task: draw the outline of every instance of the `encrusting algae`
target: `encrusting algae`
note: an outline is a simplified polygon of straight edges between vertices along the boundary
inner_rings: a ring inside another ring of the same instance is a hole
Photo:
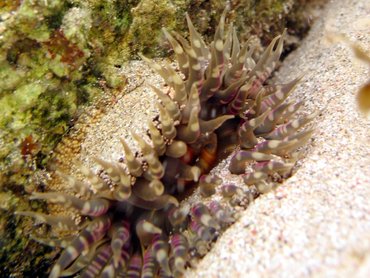
[[[96,173],[86,168],[80,169],[86,178],[84,182],[60,172],[63,179],[74,188],[76,196],[58,192],[33,193],[30,198],[43,200],[77,210],[82,217],[79,222],[65,216],[55,216],[32,212],[17,212],[18,215],[31,216],[39,221],[60,229],[79,231],[77,235],[65,238],[35,239],[43,243],[65,248],[50,272],[50,277],[70,276],[81,271],[81,277],[180,277],[188,265],[190,255],[204,255],[210,242],[216,239],[218,233],[227,227],[234,219],[227,208],[216,202],[207,205],[199,202],[188,206],[181,206],[180,201],[187,196],[189,190],[199,185],[201,195],[208,196],[214,194],[218,185],[225,198],[240,193],[240,188],[230,184],[222,184],[222,179],[208,173],[218,161],[232,153],[229,169],[231,173],[241,175],[247,187],[255,188],[256,194],[268,191],[268,183],[289,175],[296,159],[297,149],[308,141],[313,130],[302,128],[317,115],[294,118],[302,103],[286,102],[287,98],[298,82],[298,78],[284,85],[264,85],[274,69],[283,49],[284,34],[275,37],[257,62],[252,58],[253,50],[248,43],[240,44],[232,24],[224,37],[226,9],[222,15],[211,45],[206,45],[199,33],[194,28],[188,14],[186,18],[190,32],[189,41],[177,33],[163,30],[176,55],[179,70],[167,64],[162,66],[143,56],[142,57],[155,71],[161,75],[170,88],[167,93],[152,87],[159,99],[157,106],[159,115],[149,122],[147,136],[131,133],[141,150],[134,153],[121,138],[125,156],[124,162],[113,162],[95,158],[102,170]]]

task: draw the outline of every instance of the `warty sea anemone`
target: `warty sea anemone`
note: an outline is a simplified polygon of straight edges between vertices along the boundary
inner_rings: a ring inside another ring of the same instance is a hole
[[[213,194],[217,185],[224,196],[231,196],[239,189],[233,185],[220,185],[222,179],[208,174],[217,161],[233,152],[229,168],[231,174],[241,174],[246,185],[263,192],[266,182],[288,174],[294,165],[294,154],[310,137],[313,129],[301,129],[316,115],[294,118],[301,104],[285,101],[297,83],[299,78],[285,85],[265,85],[266,81],[274,69],[283,49],[284,33],[273,40],[256,63],[252,57],[253,50],[248,43],[240,44],[235,30],[231,25],[224,37],[225,11],[222,15],[211,44],[207,45],[194,27],[188,15],[186,17],[189,29],[189,41],[177,33],[164,30],[164,34],[174,50],[179,67],[178,71],[166,63],[162,66],[143,56],[142,57],[153,69],[161,75],[170,88],[167,93],[153,87],[159,99],[157,106],[160,114],[149,122],[147,136],[142,136],[133,132],[132,135],[140,148],[135,154],[122,139],[125,156],[124,162],[112,162],[95,158],[103,170],[97,173],[83,167],[82,171],[87,178],[83,181],[61,174],[68,184],[72,185],[78,195],[74,196],[57,192],[33,193],[30,199],[40,199],[77,210],[84,220],[80,224],[66,217],[48,215],[34,212],[18,212],[18,214],[33,217],[49,225],[68,230],[78,230],[77,235],[61,239],[36,239],[53,246],[59,245],[64,249],[51,271],[50,277],[70,276],[81,271],[81,277],[180,277],[188,265],[190,253],[204,254],[205,246],[216,237],[217,233],[232,221],[229,212],[215,201],[209,204],[197,203],[190,206],[180,206],[179,202],[186,196],[188,189],[199,185],[201,194],[207,196]]]

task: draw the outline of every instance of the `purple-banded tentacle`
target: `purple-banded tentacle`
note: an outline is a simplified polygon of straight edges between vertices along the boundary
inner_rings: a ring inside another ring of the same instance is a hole
[[[226,31],[226,35],[224,41],[224,55],[225,61],[230,61],[232,53],[233,37],[233,30],[234,28],[233,23],[230,23],[229,27],[228,25],[228,30]]]
[[[170,43],[176,55],[178,63],[179,63],[179,67],[181,71],[184,75],[186,79],[188,78],[188,74],[189,68],[188,58],[181,44],[164,28],[162,28],[162,30],[165,36]]]
[[[241,188],[236,185],[232,183],[226,183],[228,184],[223,184],[220,188],[222,196],[228,198],[229,198],[235,195],[235,194],[242,193],[242,192]]]
[[[94,198],[90,200],[82,200],[76,197],[63,193],[58,193],[54,192],[50,193],[40,193],[34,192],[30,198],[31,199],[41,199],[46,200],[52,203],[59,204],[67,207],[71,207],[77,209],[82,215],[93,216],[100,216],[105,214],[111,206],[111,202],[105,199],[99,198]]]
[[[181,113],[178,104],[168,95],[164,93],[159,89],[157,87],[151,86],[151,87],[153,90],[155,92],[165,108],[173,119],[176,121],[182,120],[181,119]],[[151,121],[148,123],[152,123]]]
[[[186,40],[183,36],[178,33],[174,31],[172,32],[171,32],[173,36],[181,45],[184,48],[182,49],[189,48],[191,47],[188,40]],[[185,53],[186,55],[188,54],[186,53]],[[188,76],[187,79],[189,78]]]
[[[254,133],[254,131],[264,120],[268,115],[270,111],[271,110],[268,110],[264,112],[264,113],[257,117],[247,121],[243,123],[241,127],[239,128],[238,133],[240,140],[240,144],[241,148],[246,149],[250,149],[254,147],[258,142],[258,140]]]
[[[239,79],[245,74],[244,65],[246,57],[247,57],[249,48],[248,47],[246,43],[237,55],[237,57],[231,67],[226,70],[224,77],[224,81],[227,87],[233,83],[237,80]]]
[[[281,156],[284,156],[295,150],[299,147],[306,143],[309,138],[311,137],[313,131],[314,130],[310,129],[308,130],[304,130],[300,132],[290,136],[285,137],[283,140],[267,140],[256,145],[254,149],[256,151],[262,152],[265,153],[269,153]]]
[[[74,275],[83,269],[87,269],[86,268],[91,262],[88,258],[87,256],[80,256],[72,263],[73,264],[66,269],[67,270],[62,271],[59,277],[66,277]],[[93,250],[93,252],[91,252],[92,255],[94,255],[96,250]],[[90,254],[90,252],[88,253]],[[82,275],[81,277],[83,277]]]
[[[289,142],[284,148],[280,148],[280,149],[276,151],[276,154],[280,156],[288,156],[295,151],[300,147],[307,143],[307,142],[311,137],[314,130],[312,129],[307,129],[309,130],[304,130],[296,134],[287,137],[283,140]]]
[[[124,247],[127,242],[129,242],[131,236],[130,233],[130,223],[127,221],[123,220],[122,222],[115,223],[112,228],[111,243],[111,247],[113,254],[113,261],[115,268],[118,268],[119,263],[121,263],[122,257],[121,255]]]
[[[102,239],[106,234],[111,225],[111,219],[108,215],[104,215],[96,218],[80,233],[62,253],[56,263],[53,267],[49,276],[51,278],[55,278],[59,277],[60,273],[74,261],[80,254],[89,250],[94,243]]]
[[[140,58],[144,61],[155,71],[164,79],[167,84],[173,86],[173,82],[170,78],[169,80],[168,70],[166,66],[162,66],[152,60],[141,54],[139,54]]]
[[[303,101],[300,101],[296,103],[290,103],[289,107],[285,110],[281,117],[277,122],[277,124],[285,124],[287,120],[291,119],[292,117],[299,109],[303,104]]]
[[[207,69],[207,78],[204,82],[201,89],[200,98],[201,103],[205,102],[215,94],[222,84],[222,72],[223,64],[219,65],[217,62],[216,50],[215,50],[214,46],[211,46],[211,58],[210,63]]]
[[[127,200],[130,197],[131,193],[131,178],[130,176],[122,175],[120,179],[120,182],[115,190],[114,189],[113,195],[116,200],[121,201]]]
[[[196,220],[192,220],[190,223],[189,227],[197,236],[199,238],[207,242],[212,240],[214,232],[214,229],[206,226]]]
[[[91,264],[93,264],[94,258],[96,258],[96,254],[101,251],[98,251],[99,248],[103,248],[105,247],[101,247],[107,242],[107,239],[103,239],[101,240],[96,242],[89,248],[88,252],[81,255],[67,268],[61,272],[60,276],[62,277],[69,276],[73,275],[85,268],[87,266]],[[101,267],[99,270],[100,271]]]
[[[242,77],[234,82],[229,86],[222,90],[218,90],[215,95],[220,101],[220,103],[225,104],[227,104],[231,102],[237,95],[240,89],[245,83],[248,79],[246,77]]]
[[[195,252],[200,256],[204,256],[207,252],[208,251],[210,246],[209,245],[210,242],[201,237],[198,236],[198,232],[193,230],[198,227],[207,228],[207,233],[204,234],[205,238],[213,238],[217,235],[213,232],[215,231],[210,231],[210,228],[206,227],[203,226],[198,223],[197,225],[193,224],[196,222],[192,221],[190,226],[190,230],[186,235],[188,240],[190,253],[191,252]],[[209,233],[211,232],[211,236]]]
[[[252,185],[257,183],[263,180],[266,180],[268,176],[265,172],[264,173],[262,168],[261,171],[257,171],[250,173],[246,173],[246,174],[242,176],[243,180],[246,185]]]
[[[186,105],[181,112],[182,117],[181,123],[183,124],[187,124],[189,121],[192,113],[198,113],[201,109],[199,95],[196,85],[193,85],[191,88]]]
[[[226,13],[227,9],[225,9],[220,18],[220,20],[215,33],[214,37],[213,46],[215,50],[217,66],[220,67],[220,71],[222,72],[225,65],[224,48],[224,43],[223,39],[224,35],[224,29]]]
[[[197,57],[201,58],[203,59],[199,61],[203,64],[205,60],[206,61],[210,59],[210,53],[207,47],[200,34],[196,31],[188,14],[186,12],[186,17],[188,28],[189,29],[191,46],[194,50],[196,53]]]
[[[245,107],[246,99],[253,83],[255,78],[251,78],[250,80],[240,87],[235,97],[232,101],[228,103],[227,108],[228,113],[235,115],[239,115],[245,111]]]
[[[189,144],[195,142],[199,137],[201,132],[200,129],[199,119],[198,116],[199,110],[196,106],[192,108],[190,116],[189,121],[186,125],[182,125],[178,127],[178,138],[183,141]]]
[[[211,227],[217,230],[220,228],[218,224],[213,218],[210,214],[210,213],[209,209],[205,205],[201,203],[196,203],[191,209],[191,214],[196,221],[207,227]]]
[[[271,74],[274,69],[283,49],[283,43],[286,32],[286,30],[285,30],[282,35],[275,37],[271,42],[264,52],[254,68],[251,73],[252,74],[257,76],[261,83],[263,83]]]
[[[130,259],[132,255],[132,249],[131,242],[129,241],[127,241],[123,247],[121,251],[121,259],[118,266],[118,267],[115,268],[119,270],[118,271],[117,275],[123,275],[128,269]]]
[[[275,130],[276,127],[278,122],[281,118],[285,110],[289,108],[290,103],[283,103],[271,111],[260,126],[255,129],[255,133],[267,139],[266,134],[270,132]]]
[[[123,170],[124,169],[121,169],[119,164],[117,163],[115,163],[109,162],[99,158],[100,157],[94,157],[94,161],[101,166],[104,170],[110,177],[114,182],[119,182],[120,178],[120,175]]]
[[[164,66],[162,66],[156,63],[142,55],[140,55],[142,59],[148,63],[151,68],[161,75],[164,80],[172,87],[173,87],[175,91],[174,100],[180,105],[181,105],[185,104],[186,100],[186,88],[184,83],[180,76],[174,71],[172,67],[167,64]]]
[[[263,172],[268,174],[272,174],[275,172],[276,172],[280,174],[284,174],[288,172],[293,168],[294,164],[292,163],[287,163],[279,161],[271,160],[272,161],[259,162],[252,166],[253,170]]]
[[[131,192],[131,178],[119,163],[114,163],[106,161],[95,156],[94,160],[100,165],[101,165],[104,170],[108,175],[113,182],[118,186],[118,188],[117,192],[114,192],[115,197],[119,200],[124,200],[128,198]]]
[[[164,191],[164,187],[163,183],[159,180],[158,179],[154,179],[150,181],[147,180],[142,178],[139,178],[136,182],[133,188],[133,194],[138,197],[146,201],[155,201],[158,197],[162,195]]]
[[[166,153],[167,156],[175,158],[179,158],[183,156],[187,153],[188,149],[188,147],[186,143],[182,141],[178,140],[173,140],[171,145],[168,146],[165,153]]]
[[[150,222],[146,220],[140,220],[136,225],[136,233],[140,241],[141,245],[142,246],[146,248],[152,241],[155,235],[159,235],[162,234],[162,230]]]
[[[158,180],[158,182],[154,185],[159,185],[160,183],[159,179],[163,178],[164,172],[164,168],[158,157],[156,153],[151,153],[147,155],[144,155],[144,158],[147,164],[148,164],[148,168],[144,175],[145,178],[152,181],[154,180]],[[159,194],[160,196],[163,192]]]
[[[256,63],[252,57],[253,53],[254,53],[255,47],[252,46],[245,61],[244,65],[245,69],[248,74],[255,68],[256,64]]]
[[[225,42],[225,57],[229,59],[230,63],[233,64],[237,62],[237,57],[240,52],[240,48],[241,46],[239,40],[237,36],[236,29],[231,22],[230,24],[227,38]]]
[[[166,145],[164,139],[159,130],[155,126],[152,121],[149,121],[148,123],[149,133],[155,150],[158,155],[163,155],[166,151]]]
[[[190,48],[190,44],[189,44],[188,40],[186,40],[183,36],[176,32],[171,32],[173,37],[180,43],[184,51],[187,58],[189,58],[188,55],[189,54],[185,51],[186,47],[188,49]],[[187,77],[186,79],[189,79],[189,71]],[[189,60],[187,66],[188,68],[189,66]],[[188,70],[190,70],[189,68]]]
[[[120,140],[124,150],[125,154],[125,161],[130,174],[136,177],[140,176],[142,174],[142,170],[141,163],[135,156],[133,152],[131,150],[126,142],[122,137]]]
[[[196,51],[189,45],[183,45],[183,47],[185,51],[188,56],[189,66],[189,74],[188,78],[185,82],[185,84],[186,92],[190,92],[191,88],[195,85],[199,91],[204,80],[203,77],[204,68],[202,68],[202,57],[197,55]]]
[[[129,261],[126,275],[130,278],[140,278],[141,276],[141,271],[143,263],[141,254],[137,253],[136,253],[132,255]]]
[[[175,127],[174,122],[167,110],[161,105],[159,104],[158,103],[157,107],[160,113],[161,128],[162,134],[166,139],[171,140],[175,138],[177,134],[177,131]]]
[[[311,121],[316,117],[317,117],[318,113],[313,113],[313,114],[300,118],[291,121],[286,124],[280,126],[275,129],[265,136],[263,136],[267,139],[276,139],[280,140],[292,135],[299,129]]]
[[[194,243],[193,245],[194,245],[196,252],[200,255],[198,256],[202,256],[206,255],[206,254],[210,248],[209,243],[203,239],[197,238]]]
[[[201,174],[201,169],[197,166],[191,166],[184,164],[183,164],[179,172],[179,180],[189,181],[193,181],[197,182],[198,181]]]
[[[222,180],[218,176],[214,175],[202,175],[199,180],[199,189],[202,196],[207,197],[213,195],[216,191],[216,187],[221,184]]]
[[[203,134],[210,133],[217,129],[218,128],[225,122],[228,120],[232,119],[235,117],[232,115],[223,115],[218,117],[207,121],[200,119],[199,120],[200,129]]]
[[[187,93],[186,89],[186,84],[170,65],[167,65],[167,69],[168,73],[167,74],[169,77],[169,81],[172,81],[174,90],[173,100],[176,101],[179,106],[183,105],[186,103]],[[175,117],[174,120],[176,120]]]
[[[241,117],[242,118],[247,119],[251,119],[261,114],[260,112],[261,110],[262,101],[264,94],[264,90],[262,89],[260,89],[257,94],[255,98],[251,98],[249,102],[247,104],[248,108]],[[250,89],[248,93],[248,96],[250,96]],[[254,85],[252,83],[252,90]]]
[[[209,249],[209,242],[203,239],[196,234],[196,233],[189,231],[189,233],[187,234],[189,245],[189,249],[192,251],[190,252],[197,251],[195,252],[201,256],[204,256],[207,252]]]
[[[157,272],[158,268],[158,264],[156,260],[155,256],[151,247],[149,247],[144,251],[143,258],[143,263],[142,267],[141,278],[150,278],[155,277],[155,275]]]
[[[82,165],[80,168],[81,173],[86,177],[92,186],[94,190],[105,190],[109,189],[109,187],[107,183],[101,178],[95,174],[92,170],[87,167]]]
[[[274,69],[281,54],[283,47],[283,42],[285,35],[285,30],[282,35],[274,38],[266,49],[257,63],[248,75],[248,77],[256,76],[256,78],[253,85],[251,90],[250,90],[249,94],[251,98],[255,98],[262,87],[263,84],[271,74]]]
[[[160,162],[158,157],[154,150],[151,147],[151,150],[143,153],[144,157],[145,160],[148,165],[148,170],[144,173],[144,177],[148,179],[149,180],[158,179],[162,178],[164,174],[164,170],[161,162]]]
[[[117,277],[117,272],[115,266],[114,268],[114,263],[112,259],[112,257],[106,264],[102,270],[99,276],[101,278],[112,278]]]
[[[287,140],[267,140],[257,144],[253,150],[254,151],[267,154],[277,154],[280,150],[285,148],[288,147],[291,142]]]
[[[257,75],[252,75],[248,74],[247,77],[252,78],[254,78],[252,84],[252,85],[249,89],[248,94],[248,98],[253,99],[257,99],[258,95],[262,92],[260,91],[264,92],[263,87],[263,83]]]
[[[152,154],[155,154],[155,150],[154,149],[143,137],[144,136],[139,135],[132,130],[131,129],[131,134],[132,136],[135,140],[139,146],[141,151],[141,152],[144,156]]]
[[[112,251],[110,246],[109,244],[105,244],[98,249],[94,257],[92,258],[90,263],[84,270],[81,274],[81,278],[92,278],[97,277],[106,264],[110,259],[112,255]]]
[[[273,88],[269,87],[265,88],[264,86],[264,99],[262,103],[262,110],[264,111],[269,107],[274,108],[274,109],[286,99],[291,93],[297,85],[301,80],[303,76],[301,76],[297,78],[286,84],[280,85],[274,85]],[[271,90],[274,89],[274,91]]]
[[[247,162],[256,161],[267,161],[275,158],[274,157],[274,156],[266,154],[261,152],[255,151],[246,151],[242,150],[237,152],[233,156],[229,165],[229,169],[231,173],[236,174],[243,174],[245,171],[246,164]]]
[[[171,277],[171,271],[169,265],[169,245],[167,241],[163,236],[157,235],[153,238],[152,245],[152,251],[156,260],[160,267],[161,275],[161,277]]]
[[[185,236],[181,234],[175,234],[171,237],[170,241],[171,251],[170,261],[172,273],[173,273],[174,277],[178,277],[182,275],[184,273],[186,264],[188,260],[188,248],[189,250],[188,242]]]
[[[167,215],[168,218],[170,223],[173,227],[176,227],[184,223],[186,220],[190,210],[190,206],[188,205],[184,205],[180,207],[173,207],[169,208]]]
[[[220,203],[216,201],[212,201],[208,206],[211,213],[218,221],[222,226],[228,225],[234,222],[235,220],[233,216],[232,218],[232,212],[226,208],[223,208]]]
[[[278,86],[277,87],[277,91],[274,93],[264,98],[261,105],[261,111],[263,112],[270,108],[270,109],[274,109],[284,101],[290,94],[294,89],[298,83],[301,79],[301,77],[299,77],[288,83],[284,85]]]

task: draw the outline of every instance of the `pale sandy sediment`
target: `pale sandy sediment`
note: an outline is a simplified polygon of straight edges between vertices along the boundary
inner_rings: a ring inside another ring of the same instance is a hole
[[[355,60],[350,49],[343,44],[331,45],[327,40],[327,32],[345,33],[352,41],[357,41],[365,50],[370,51],[370,28],[369,24],[370,2],[366,0],[355,1],[345,0],[329,2],[299,49],[289,56],[277,75],[282,82],[293,79],[303,73],[305,78],[291,97],[306,100],[305,110],[309,111],[324,109],[315,122],[316,128],[312,143],[308,146],[304,157],[299,163],[296,173],[275,191],[260,197],[245,211],[240,219],[221,236],[210,253],[193,269],[188,272],[187,277],[370,277],[370,123],[358,111],[355,98],[358,87],[369,79],[369,67]]]

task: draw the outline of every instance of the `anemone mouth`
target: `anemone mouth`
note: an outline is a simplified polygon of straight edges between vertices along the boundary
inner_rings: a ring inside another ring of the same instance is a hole
[[[218,191],[232,203],[238,203],[242,198],[250,200],[268,189],[268,183],[288,175],[294,165],[294,152],[309,139],[312,130],[301,130],[316,114],[291,120],[300,105],[284,102],[299,80],[295,80],[283,85],[265,85],[266,80],[275,67],[283,48],[283,35],[275,37],[257,63],[252,58],[252,47],[240,44],[233,27],[224,35],[225,9],[212,44],[207,46],[194,28],[188,16],[189,40],[185,39],[175,32],[164,32],[175,52],[181,74],[166,62],[162,65],[142,56],[149,66],[161,76],[171,89],[167,92],[151,87],[159,101],[155,104],[160,114],[149,122],[146,136],[132,131],[131,134],[139,149],[135,152],[122,137],[121,143],[126,157],[119,161],[107,161],[95,156],[93,161],[101,167],[97,173],[85,167],[81,168],[84,180],[62,174],[62,178],[77,193],[72,195],[58,192],[34,193],[30,198],[43,200],[77,210],[86,219],[85,224],[74,223],[62,217],[54,217],[34,212],[18,213],[33,217],[49,225],[65,228],[72,227],[79,232],[74,238],[59,243],[64,249],[52,270],[49,277],[67,276],[79,272],[85,277],[127,275],[147,277],[162,276],[166,277],[181,276],[188,264],[189,254],[204,255],[210,244],[234,219],[231,210],[217,202],[197,202],[180,206],[179,202],[187,197],[197,185],[202,196],[207,197]],[[222,178],[209,174],[211,169],[231,153],[228,169],[232,174],[241,175],[246,189],[230,184],[222,184]],[[50,245],[55,245],[54,241],[48,240]]]

